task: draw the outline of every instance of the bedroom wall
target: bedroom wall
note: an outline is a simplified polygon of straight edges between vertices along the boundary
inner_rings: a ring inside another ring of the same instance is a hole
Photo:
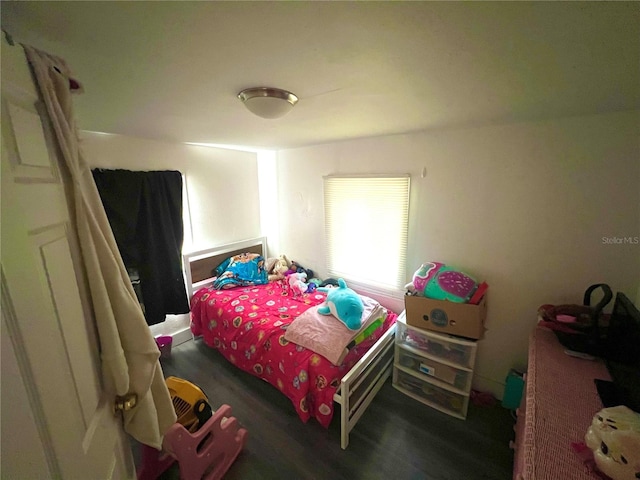
[[[487,333],[480,345],[474,388],[491,391],[501,399],[505,377],[511,367],[525,368],[528,336],[535,324],[537,307],[544,303],[580,303],[586,286],[603,281],[634,299],[640,290],[640,244],[615,243],[607,238],[640,237],[640,112],[635,111],[534,122],[386,136],[280,151],[277,158],[280,219],[280,247],[283,253],[324,275],[323,174],[411,173],[410,229],[407,282],[421,262],[435,260],[455,265],[489,284]],[[423,180],[420,174],[424,167],[427,175]],[[375,234],[385,233],[383,224]]]

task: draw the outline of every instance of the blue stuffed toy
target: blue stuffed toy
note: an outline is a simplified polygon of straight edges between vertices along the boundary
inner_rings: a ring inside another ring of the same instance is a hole
[[[358,330],[362,324],[362,315],[364,310],[364,306],[362,301],[358,294],[347,286],[344,280],[341,277],[338,281],[338,288],[318,288],[318,290],[328,292],[326,300],[324,305],[318,308],[318,313],[325,315],[332,315],[341,321],[351,330]]]

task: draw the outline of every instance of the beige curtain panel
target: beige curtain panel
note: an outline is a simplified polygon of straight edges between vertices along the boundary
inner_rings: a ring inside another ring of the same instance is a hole
[[[80,84],[72,79],[69,68],[63,60],[28,46],[24,46],[49,117],[61,154],[71,176],[75,213],[81,251],[88,278],[100,343],[104,386],[114,397],[134,393],[138,396],[137,406],[123,414],[125,431],[144,444],[160,449],[164,433],[177,419],[159,361],[159,351],[145,320],[122,260],[89,167],[80,150],[72,106],[71,89],[81,91]]]

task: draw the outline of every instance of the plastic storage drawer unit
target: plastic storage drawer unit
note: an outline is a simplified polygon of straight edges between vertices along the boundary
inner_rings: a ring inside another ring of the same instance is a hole
[[[452,416],[462,419],[466,418],[472,384],[474,363],[476,359],[477,345],[476,341],[420,329],[407,324],[404,311],[398,318],[396,325],[396,341],[394,353],[393,386],[400,391],[422,403]]]

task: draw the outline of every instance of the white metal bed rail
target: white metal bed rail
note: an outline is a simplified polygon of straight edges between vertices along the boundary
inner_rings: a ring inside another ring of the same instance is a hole
[[[342,378],[340,387],[334,395],[334,401],[341,405],[341,448],[346,449],[349,442],[349,434],[384,383],[391,374],[395,333],[396,326],[392,325],[374,345],[346,375]],[[382,362],[383,366],[372,379],[368,378]],[[359,395],[352,406],[352,396],[355,392]],[[361,386],[365,386],[364,392],[357,391]],[[370,380],[369,384],[363,385],[364,380]]]

